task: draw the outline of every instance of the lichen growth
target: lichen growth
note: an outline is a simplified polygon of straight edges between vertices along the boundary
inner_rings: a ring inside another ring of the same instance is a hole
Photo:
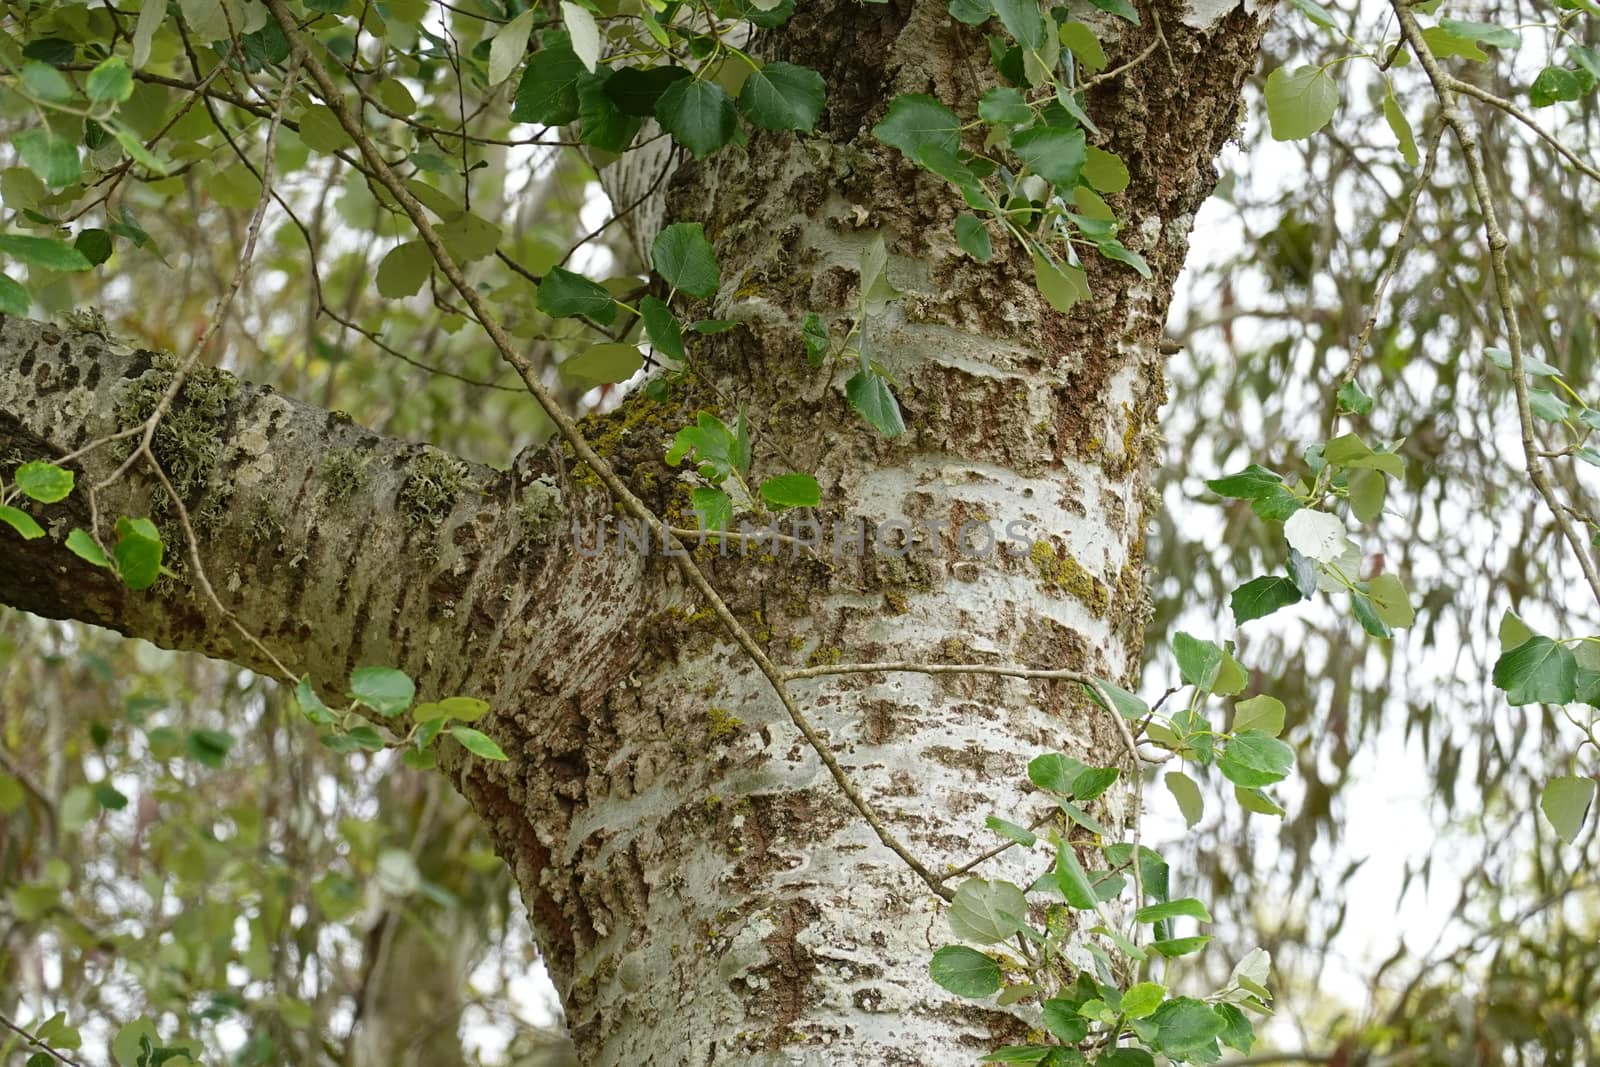
[[[896,588],[891,588],[884,593],[885,604],[890,612],[895,615],[906,615],[909,611],[909,597],[905,590]]]
[[[283,513],[277,504],[265,497],[257,500],[250,506],[245,522],[245,532],[249,540],[256,545],[271,545],[280,543],[287,528]]]
[[[464,463],[436,449],[428,448],[412,465],[398,495],[397,501],[403,522],[410,533],[419,534],[437,529],[449,515],[466,484],[467,469]]]
[[[325,500],[334,506],[345,504],[365,488],[370,476],[366,466],[369,460],[353,449],[338,448],[329,450],[322,464],[322,493]]]
[[[1031,558],[1046,587],[1063,591],[1084,603],[1096,618],[1104,617],[1110,605],[1110,594],[1105,584],[1089,572],[1069,553],[1059,553],[1051,543],[1041,540],[1035,542],[1031,551]]]
[[[721,740],[737,733],[744,725],[743,721],[729,712],[727,708],[717,707],[707,709],[706,716],[708,723],[708,739],[713,742]]]
[[[542,476],[525,487],[519,497],[515,509],[520,541],[524,543],[544,543],[552,538],[565,512],[560,492],[553,479],[548,476]]]
[[[809,666],[820,666],[837,664],[842,659],[842,651],[838,647],[829,645],[822,645],[812,652],[807,661]]]
[[[205,486],[224,448],[223,428],[228,408],[239,393],[238,379],[227,371],[197,364],[189,369],[176,396],[161,419],[151,441],[151,449],[180,495],[188,501]],[[137,429],[155,413],[183,363],[169,353],[151,353],[151,367],[138,377],[123,383],[114,404],[114,416],[120,429]],[[126,439],[127,453],[137,447],[137,436]]]

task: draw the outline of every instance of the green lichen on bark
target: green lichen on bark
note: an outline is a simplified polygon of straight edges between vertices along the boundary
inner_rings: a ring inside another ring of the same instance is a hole
[[[354,449],[338,448],[329,450],[322,464],[323,485],[322,495],[329,504],[336,506],[344,504],[364,489],[369,479],[366,459]]]
[[[182,497],[189,501],[206,486],[225,446],[224,427],[229,405],[238,397],[239,383],[235,376],[221,369],[198,365],[189,369],[175,398],[160,420],[151,442],[152,451]],[[143,374],[124,383],[113,410],[119,428],[126,430],[141,427],[157,410],[183,363],[176,357],[166,353],[152,353],[149,368]],[[126,441],[129,452],[137,446],[137,436]]]
[[[1106,584],[1090,573],[1069,553],[1060,553],[1049,542],[1040,540],[1034,543],[1031,553],[1032,560],[1046,587],[1065,592],[1082,602],[1096,618],[1104,617],[1110,605],[1110,594]]]
[[[427,448],[412,465],[398,495],[397,503],[404,525],[413,535],[435,531],[449,515],[466,485],[467,468],[465,464],[437,449]]]

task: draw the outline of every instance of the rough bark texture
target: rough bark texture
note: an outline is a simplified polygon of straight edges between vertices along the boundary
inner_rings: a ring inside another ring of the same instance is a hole
[[[332,686],[355,663],[391,663],[419,676],[425,696],[467,692],[492,701],[487,727],[511,757],[505,765],[453,760],[450,771],[513,869],[563,997],[583,1064],[963,1064],[1028,1027],[1012,1013],[956,1005],[927,980],[926,958],[946,936],[938,903],[857,818],[759,675],[658,555],[575,552],[560,527],[577,520],[588,542],[609,505],[596,480],[555,449],[519,458],[510,474],[468,467],[426,448],[386,439],[263,390],[214,377],[178,407],[187,429],[157,445],[170,470],[181,464],[208,571],[243,621],[294,667]],[[756,476],[811,470],[825,487],[821,523],[908,518],[930,527],[909,540],[805,560],[786,550],[696,555],[739,616],[782,664],[899,658],[1081,668],[1126,681],[1135,670],[1148,606],[1141,557],[1162,387],[1157,344],[1194,211],[1213,185],[1210,161],[1236,127],[1240,85],[1255,57],[1262,21],[1243,7],[1198,15],[1164,8],[1165,48],[1091,93],[1090,111],[1133,179],[1111,202],[1154,278],[1090,257],[1091,300],[1060,316],[1037,293],[1026,253],[1003,246],[989,265],[962,256],[949,234],[960,198],[869,135],[894,93],[932,92],[965,114],[985,87],[983,35],[948,18],[943,0],[818,0],[754,48],[822,71],[831,96],[818,138],[769,133],[671,177],[663,218],[704,222],[722,260],[724,285],[707,312],[743,324],[702,346],[702,379],[658,403],[640,396],[584,424],[602,453],[661,515],[687,515],[690,483],[661,459],[673,432],[700,410],[752,412]],[[984,815],[1028,813],[1024,764],[1045,748],[1116,764],[1122,749],[1108,723],[1065,686],[896,674],[810,680],[796,690],[866,796],[931,868],[964,862],[980,849]],[[153,357],[60,328],[0,323],[0,460],[58,455],[126,423],[135,399],[165,374]],[[251,655],[181,581],[130,594],[59,547],[62,534],[85,516],[62,507],[38,510],[54,536],[7,550],[0,600],[43,614],[93,621],[163,643],[253,663]],[[868,326],[875,359],[893,372],[910,434],[889,442],[848,409],[842,389],[850,367],[811,368],[800,345],[800,319],[818,311],[842,336],[856,311],[858,254],[878,234],[886,239],[898,300]],[[956,529],[965,521],[1023,524],[1030,546],[981,559],[960,549]],[[1141,52],[1155,30],[1149,8],[1142,28],[1101,21],[1113,66]],[[138,477],[103,494],[103,515],[152,510],[150,480]],[[83,461],[92,480],[117,462],[111,447]],[[1124,799],[1113,793],[1101,815],[1115,825]]]

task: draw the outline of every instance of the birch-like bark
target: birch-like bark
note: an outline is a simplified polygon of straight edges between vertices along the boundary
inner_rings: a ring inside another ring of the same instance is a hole
[[[502,765],[451,757],[446,767],[513,869],[567,1010],[580,1062],[588,1065],[778,1064],[964,1065],[1030,1025],[1014,1013],[954,1002],[927,978],[928,955],[948,938],[940,904],[860,821],[760,676],[656,552],[576,553],[564,530],[576,520],[589,544],[610,507],[597,481],[549,449],[501,474],[375,434],[260,388],[223,383],[222,393],[185,400],[183,432],[157,446],[170,471],[180,464],[207,571],[232,610],[288,663],[332,690],[354,664],[391,663],[419,677],[424,696],[476,694],[494,706],[484,725],[511,757]],[[742,326],[696,343],[697,377],[658,402],[639,395],[584,425],[600,451],[658,513],[688,525],[690,476],[662,462],[669,439],[700,410],[752,413],[756,477],[811,471],[824,487],[821,524],[913,522],[922,529],[807,559],[779,549],[698,553],[714,584],[775,659],[792,667],[850,660],[990,661],[1080,669],[1131,682],[1148,613],[1142,549],[1163,387],[1158,342],[1194,212],[1214,182],[1210,161],[1236,127],[1240,86],[1257,53],[1261,12],[1146,9],[1139,28],[1090,12],[1116,67],[1165,34],[1149,58],[1091,91],[1088,109],[1132,179],[1110,202],[1154,276],[1086,256],[1093,297],[1062,316],[1044,304],[1024,250],[999,244],[990,264],[964,257],[950,235],[960,199],[869,134],[896,92],[932,92],[965,115],[986,86],[983,35],[948,18],[943,0],[816,0],[753,48],[822,71],[831,96],[816,137],[756,132],[747,148],[681,166],[644,218],[703,222],[721,260],[724,284],[705,312]],[[810,679],[795,690],[870,803],[933,870],[963,863],[985,847],[984,815],[1030,816],[1024,765],[1038,751],[1061,750],[1100,766],[1124,761],[1117,732],[1077,691],[1045,682],[891,674]],[[130,395],[160,381],[153,359],[80,333],[11,320],[0,324],[0,461],[55,457],[127,424]],[[72,503],[37,510],[51,537],[6,545],[0,601],[251,664],[251,653],[181,579],[135,595],[65,551],[60,538],[86,516]],[[881,235],[899,298],[865,325],[872,358],[892,373],[910,432],[888,441],[847,406],[843,362],[811,368],[799,324],[814,311],[842,338],[857,315],[859,253]],[[160,512],[149,478],[134,477],[103,495],[104,514]],[[983,553],[959,540],[965,522],[1023,542]],[[1039,872],[1014,853],[982,870],[1026,884]],[[83,479],[100,478],[117,460],[107,449],[84,460]],[[1120,826],[1128,794],[1112,792],[1100,816]]]

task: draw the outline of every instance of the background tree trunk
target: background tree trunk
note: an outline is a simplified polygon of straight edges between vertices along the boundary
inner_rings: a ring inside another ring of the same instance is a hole
[[[549,531],[552,512],[592,532],[610,509],[603,488],[557,448],[521,458],[510,475],[460,468],[418,518],[418,495],[449,457],[373,436],[287,400],[243,389],[200,418],[217,444],[187,489],[191,512],[218,505],[200,545],[213,579],[278,655],[332,691],[357,663],[393,663],[420,677],[425,697],[466,692],[492,701],[486,727],[511,757],[504,765],[453,757],[446,766],[512,867],[562,995],[583,1064],[963,1064],[1028,1027],[1009,1012],[955,1005],[927,979],[927,957],[948,935],[937,900],[858,818],[761,677],[657,554],[581,555]],[[756,49],[821,70],[831,96],[817,139],[758,132],[747,147],[676,171],[663,217],[703,223],[717,248],[725,282],[708,312],[742,325],[700,345],[696,377],[660,402],[636,393],[617,412],[585,421],[592,440],[658,514],[686,519],[690,482],[662,459],[673,433],[701,410],[751,412],[757,477],[808,470],[823,484],[822,525],[912,520],[921,530],[860,551],[831,536],[818,560],[780,549],[696,553],[717,588],[778,663],[794,666],[880,659],[1000,662],[1083,669],[1129,683],[1148,613],[1142,552],[1157,410],[1165,398],[1157,345],[1194,210],[1212,187],[1210,160],[1235,129],[1240,85],[1257,52],[1260,12],[1150,12],[1138,28],[1093,14],[1115,68],[1165,36],[1148,58],[1092,90],[1089,109],[1132,181],[1111,203],[1154,277],[1088,256],[1092,298],[1061,316],[1039,296],[1025,250],[1002,245],[987,265],[963,256],[949,234],[960,198],[869,134],[896,92],[931,92],[965,115],[987,85],[982,34],[949,19],[942,0],[869,4],[822,0]],[[864,795],[933,871],[976,856],[985,814],[1031,817],[1024,765],[1037,752],[1057,749],[1099,766],[1125,761],[1114,727],[1068,686],[987,678],[873,674],[813,679],[795,689]],[[10,461],[64,453],[108,428],[151,362],[77,334],[10,322],[0,336],[0,453]],[[255,662],[208,607],[181,584],[132,595],[59,548],[61,532],[7,558],[0,598],[33,611],[99,622],[167,644]],[[857,312],[859,254],[881,235],[898,299],[865,326],[873,359],[892,373],[910,432],[888,441],[847,407],[839,362],[814,371],[801,348],[800,321],[814,311],[842,338]],[[374,477],[333,503],[258,516],[284,497],[328,503],[336,448],[372,455]],[[1028,540],[981,558],[957,543],[961,523],[1020,524]],[[1024,882],[1037,875],[1013,855],[983,869]],[[1127,794],[1112,792],[1100,817],[1120,827]],[[242,476],[273,457],[271,490]],[[111,508],[149,506],[148,482]],[[252,543],[252,516],[273,521],[272,536]]]

